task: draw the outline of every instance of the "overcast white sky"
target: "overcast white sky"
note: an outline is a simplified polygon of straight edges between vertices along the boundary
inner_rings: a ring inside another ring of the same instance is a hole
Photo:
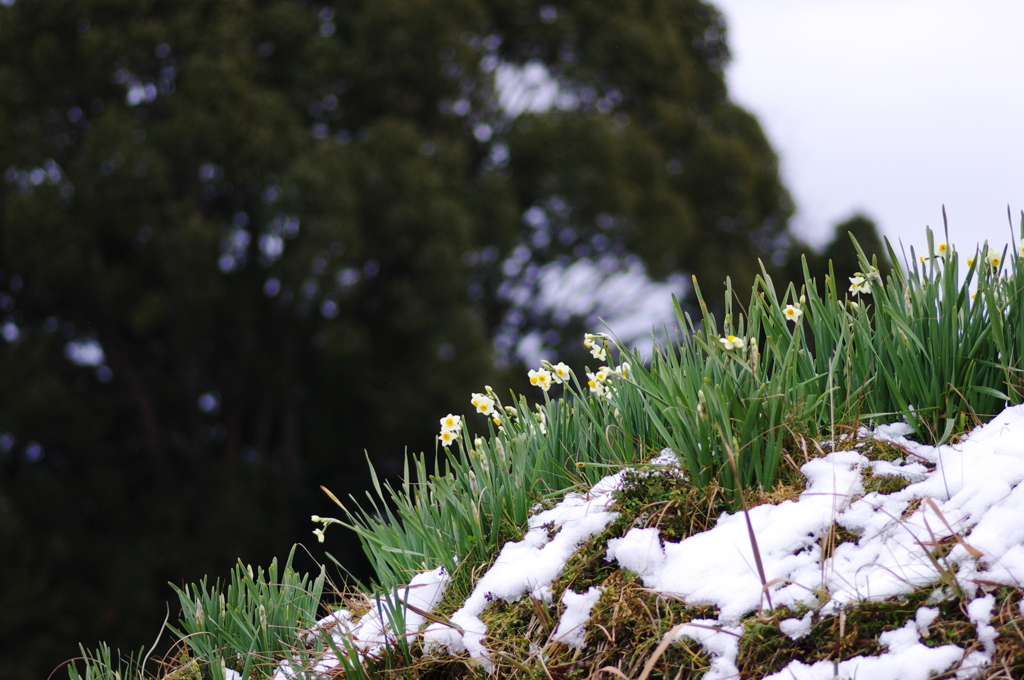
[[[728,19],[727,39],[735,58],[726,72],[732,98],[757,116],[781,159],[783,179],[798,205],[793,230],[816,246],[828,241],[834,225],[858,209],[874,219],[889,239],[923,247],[925,224],[942,231],[941,204],[946,204],[951,239],[962,252],[983,239],[1002,245],[1010,240],[1006,206],[1011,205],[1016,230],[1024,204],[1024,0],[711,0]]]

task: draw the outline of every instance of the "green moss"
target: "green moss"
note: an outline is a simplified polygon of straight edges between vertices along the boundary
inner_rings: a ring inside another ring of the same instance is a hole
[[[910,454],[907,449],[892,442],[869,438],[857,440],[854,448],[871,461],[886,461],[893,462],[907,459]]]
[[[887,631],[896,630],[915,618],[919,608],[925,605],[930,593],[921,590],[908,597],[878,602],[862,603],[838,616],[814,617],[811,629],[804,637],[794,641],[780,630],[779,624],[786,618],[803,616],[807,611],[793,612],[781,610],[765,617],[751,617],[744,622],[745,631],[740,643],[740,651],[737,664],[743,677],[748,673],[762,676],[777,672],[796,659],[809,665],[822,660],[841,661],[857,656],[877,656],[887,651],[878,642],[879,635]],[[955,600],[947,600],[935,605],[941,612],[922,640],[923,644],[930,646],[953,644],[966,647],[976,639],[976,631]]]
[[[470,679],[485,680],[488,676],[482,667],[465,654],[460,655],[423,656],[407,667],[385,671],[369,677],[391,680],[466,680]]]
[[[724,489],[713,484],[699,490],[678,472],[657,470],[653,471],[629,471],[624,477],[622,485],[615,497],[615,503],[612,509],[621,513],[619,520],[613,525],[620,536],[633,527],[658,527],[664,541],[679,541],[686,537],[713,527],[721,513],[730,510],[733,499]]]
[[[1024,615],[1021,611],[1022,590],[1017,588],[1003,587],[996,590],[996,604],[993,611],[992,625],[996,627],[999,635],[996,641],[996,649],[991,668],[1004,670],[1004,677],[1013,678],[1024,678]]]
[[[481,620],[488,626],[488,633],[484,640],[485,646],[492,652],[494,660],[500,668],[507,671],[526,670],[535,666],[539,671],[541,663],[540,647],[553,632],[557,623],[557,614],[550,604],[524,596],[516,602],[508,603],[498,600],[491,604],[481,615]]]
[[[886,495],[898,492],[910,485],[911,481],[907,478],[895,475],[879,475],[867,469],[863,476],[864,487],[866,492],[877,492],[883,495]]]
[[[663,637],[675,626],[699,618],[716,618],[718,614],[715,608],[688,606],[680,600],[653,592],[645,588],[637,575],[619,569],[604,581],[602,595],[592,611],[583,647],[576,655],[576,663],[592,669],[614,666],[630,677],[638,677],[654,654]],[[669,646],[653,665],[650,677],[699,677],[709,669],[709,659],[700,645],[690,640],[683,640]]]
[[[836,548],[843,543],[855,543],[859,540],[859,536],[844,528],[837,524],[833,523],[821,540],[821,560],[826,560],[831,559],[834,554]]]
[[[606,559],[607,540],[623,535],[615,522],[604,531],[581,545],[567,562],[566,567],[553,583],[552,588],[555,593],[562,594],[567,588],[577,592],[583,592],[594,586],[599,586],[619,569],[618,565]]]
[[[186,649],[172,663],[174,669],[170,671],[164,676],[164,680],[202,680],[202,676],[199,664],[196,660],[191,658]]]
[[[478,564],[462,562],[454,569],[450,571],[450,579],[440,602],[435,606],[434,614],[443,617],[450,616],[460,609],[465,601],[470,595],[478,580],[491,568],[499,553],[497,551],[487,562]],[[522,532],[514,538],[506,539],[516,541],[522,539]]]

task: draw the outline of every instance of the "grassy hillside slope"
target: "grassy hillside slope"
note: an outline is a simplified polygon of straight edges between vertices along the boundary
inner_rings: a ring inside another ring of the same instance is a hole
[[[412,456],[399,489],[381,485],[363,502],[338,499],[340,518],[314,518],[321,541],[339,523],[357,531],[376,569],[377,581],[356,593],[337,593],[319,576],[296,575],[287,563],[262,571],[239,565],[227,584],[199,584],[181,591],[180,654],[159,669],[150,661],[145,677],[349,677],[442,678],[480,677],[543,678],[767,677],[800,659],[799,678],[854,674],[850,659],[873,656],[907,665],[896,677],[973,676],[991,678],[1024,676],[1024,622],[1019,585],[975,545],[970,530],[983,520],[979,507],[956,505],[944,452],[977,445],[962,435],[1024,399],[1024,254],[986,247],[965,255],[929,236],[926,254],[911,253],[884,282],[868,260],[849,282],[806,280],[779,299],[765,276],[744,300],[727,285],[725,318],[678,316],[677,336],[643,359],[601,333],[585,337],[595,363],[591,369],[546,363],[530,372],[543,400],[536,408],[516,394],[505,404],[489,387],[471,397],[472,413],[441,418],[438,464]],[[121,659],[102,647],[70,669],[73,680],[139,676],[144,653]],[[884,533],[864,518],[882,513],[909,532],[902,542],[876,545],[879,554],[848,572],[848,597],[842,580],[827,578],[823,564],[835,572]],[[719,560],[681,586],[671,580],[708,556]],[[880,564],[891,591],[855,582]],[[812,562],[823,572],[814,587],[789,577]],[[802,538],[775,534],[819,515]],[[673,554],[703,545],[698,557],[672,564]],[[709,586],[736,566],[734,588]],[[494,572],[517,553],[530,558],[514,569]],[[715,542],[729,530],[744,538],[738,543]],[[904,430],[874,428],[898,422]]]

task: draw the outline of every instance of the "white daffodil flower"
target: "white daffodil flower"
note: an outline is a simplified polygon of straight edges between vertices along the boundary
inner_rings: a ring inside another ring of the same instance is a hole
[[[871,285],[859,272],[858,274],[850,278],[851,285],[850,286],[850,294],[871,294]]]
[[[541,388],[546,392],[551,388],[552,380],[551,373],[542,368],[538,370],[531,369],[528,373],[529,379],[531,384]]]
[[[730,334],[729,336],[720,338],[720,342],[726,350],[744,349],[745,345],[745,339]]]
[[[782,311],[788,320],[797,323],[803,315],[803,312],[798,305],[790,304]]]
[[[456,440],[458,436],[458,432],[455,431],[443,430],[438,438],[441,442],[443,446],[448,447]]]
[[[452,432],[456,433],[459,431],[461,423],[461,416],[449,414],[440,420],[442,432]]]
[[[568,381],[571,375],[571,371],[567,365],[563,362],[558,362],[560,363],[550,366],[551,375],[554,382],[560,384]]]
[[[584,346],[589,349],[593,357],[602,361],[607,361],[607,355],[606,348],[608,335],[602,333],[592,334],[587,333],[584,339]]]
[[[495,400],[481,393],[473,393],[472,395],[471,404],[476,408],[477,412],[489,416],[494,412],[495,406]]]

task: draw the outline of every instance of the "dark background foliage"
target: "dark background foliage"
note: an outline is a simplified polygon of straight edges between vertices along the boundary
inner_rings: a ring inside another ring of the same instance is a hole
[[[40,677],[98,639],[129,650],[151,643],[174,596],[167,585],[226,575],[235,560],[264,564],[299,540],[310,547],[306,568],[328,558],[311,537],[310,514],[334,512],[317,485],[359,496],[369,483],[367,457],[385,476],[397,475],[406,449],[433,451],[438,417],[468,410],[469,394],[484,385],[522,386],[519,339],[536,330],[560,358],[582,360],[579,333],[599,329],[593,316],[554,314],[535,305],[544,273],[584,260],[609,273],[640,264],[652,279],[696,273],[713,299],[727,273],[739,289],[751,283],[760,257],[781,282],[792,278],[804,247],[787,231],[792,204],[779,178],[777,159],[754,117],[729,101],[722,73],[728,59],[725,24],[715,8],[696,0],[567,3],[518,0],[355,0],[339,3],[292,0],[18,0],[0,9],[0,583],[0,677]],[[497,79],[543,66],[559,89],[546,108],[501,106]],[[354,538],[335,530],[326,546],[354,575],[369,577]],[[843,232],[825,254],[851,262]],[[858,235],[878,242],[873,223],[858,217]],[[821,256],[808,251],[813,272],[824,272]]]

